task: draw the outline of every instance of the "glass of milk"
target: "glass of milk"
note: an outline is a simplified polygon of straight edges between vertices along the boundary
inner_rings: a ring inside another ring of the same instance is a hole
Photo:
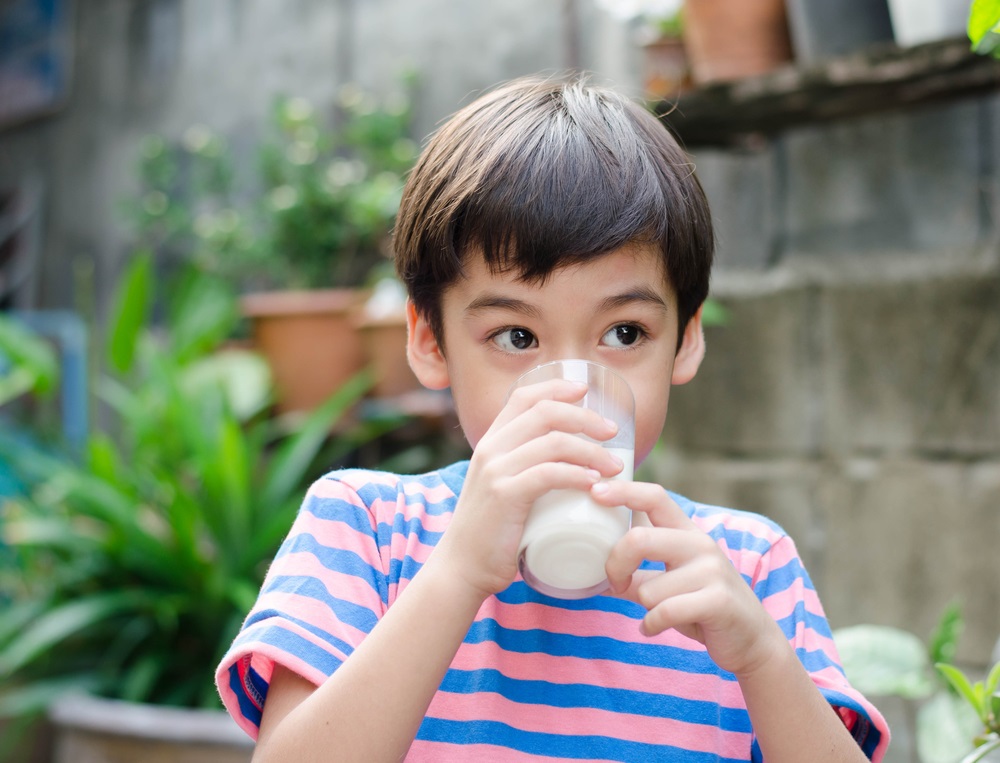
[[[526,583],[543,594],[565,599],[579,599],[603,593],[609,586],[605,572],[605,565],[612,548],[630,527],[631,511],[624,507],[608,507],[597,504],[583,491],[561,489],[551,491],[536,500],[527,518],[519,550],[519,568]],[[579,404],[617,423],[618,431],[615,437],[599,444],[612,450],[624,463],[624,469],[611,479],[632,480],[634,465],[634,395],[624,379],[605,366],[586,360],[568,359],[546,363],[527,372],[514,383],[511,389],[557,378],[588,384],[588,392]]]

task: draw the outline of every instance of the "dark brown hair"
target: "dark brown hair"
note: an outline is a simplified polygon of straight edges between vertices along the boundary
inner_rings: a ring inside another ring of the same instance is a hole
[[[624,96],[581,80],[561,81],[525,78],[501,86],[457,112],[431,139],[407,180],[394,231],[396,268],[418,312],[427,319],[440,343],[444,342],[440,311],[441,294],[461,274],[463,259],[471,249],[480,253],[494,273],[516,269],[525,280],[542,280],[559,267],[592,259],[631,243],[652,244],[662,252],[665,273],[676,294],[680,332],[708,295],[714,240],[708,204],[688,156],[657,117]]]

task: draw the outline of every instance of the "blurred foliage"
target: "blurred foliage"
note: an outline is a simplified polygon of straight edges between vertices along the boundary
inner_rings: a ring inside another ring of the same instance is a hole
[[[404,177],[418,155],[418,146],[409,136],[414,78],[408,75],[395,92],[379,100],[351,85],[341,88],[331,124],[324,122],[312,104],[301,98],[280,98],[275,104],[266,137],[258,152],[255,173],[245,178],[237,170],[246,164],[224,137],[199,124],[187,130],[179,146],[171,146],[162,136],[149,136],[142,142],[139,169],[141,188],[138,198],[125,208],[139,234],[139,244],[175,261],[190,261],[203,270],[232,279],[243,289],[354,286],[365,284],[374,269],[388,266],[388,238],[400,200]]]
[[[952,604],[943,613],[935,630],[925,644],[919,637],[905,630],[886,626],[860,625],[839,629],[833,634],[847,677],[855,688],[870,697],[895,696],[919,704],[916,714],[916,746],[921,763],[974,763],[1000,747],[1000,663],[993,667],[985,681],[972,683],[953,663],[964,622],[958,604]]]
[[[150,317],[156,289],[150,253],[135,257],[118,289],[106,344],[110,371],[99,380],[98,393],[109,409],[106,430],[90,434],[82,459],[24,446],[0,431],[0,457],[19,472],[26,494],[0,499],[0,588],[6,595],[0,603],[0,718],[21,718],[40,709],[70,687],[114,698],[184,706],[219,706],[212,672],[256,598],[266,567],[292,522],[308,481],[383,430],[368,424],[336,425],[371,386],[366,375],[354,378],[315,411],[290,435],[266,412],[273,392],[265,361],[248,351],[219,347],[238,318],[235,290],[220,278],[190,269],[170,294],[165,327],[155,327]]]
[[[972,44],[972,51],[984,55],[989,55],[995,58],[1000,58],[1000,0],[973,0],[971,7],[967,28],[967,32]]]

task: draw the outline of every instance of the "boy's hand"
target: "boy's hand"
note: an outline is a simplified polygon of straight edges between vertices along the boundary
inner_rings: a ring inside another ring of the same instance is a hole
[[[604,476],[614,476],[623,465],[598,443],[577,436],[582,434],[600,442],[615,435],[616,425],[590,410],[574,404],[584,397],[587,385],[561,380],[553,380],[518,388],[476,446],[460,496],[447,531],[434,552],[440,562],[445,562],[453,575],[461,576],[482,598],[505,589],[517,575],[517,553],[529,509],[537,498],[553,489],[587,490]]]
[[[660,485],[637,482],[613,481],[596,484],[590,491],[596,501],[607,506],[624,506],[647,515],[651,526],[634,526],[612,551],[606,567],[613,592],[640,604],[648,610],[642,624],[642,632],[651,636],[671,628],[704,644],[716,665],[740,677],[750,674],[787,646],[784,635],[729,559],[712,538],[700,531]],[[643,560],[664,562],[666,572],[637,569]]]

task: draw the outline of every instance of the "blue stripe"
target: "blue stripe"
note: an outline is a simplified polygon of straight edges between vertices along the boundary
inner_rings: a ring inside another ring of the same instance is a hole
[[[881,740],[881,732],[875,725],[865,708],[852,698],[839,692],[828,689],[821,689],[821,692],[830,704],[834,706],[847,708],[858,713],[858,721],[853,731],[854,738],[866,755],[870,758]]]
[[[827,620],[823,617],[808,610],[804,602],[799,601],[789,615],[776,621],[789,641],[794,641],[798,624],[803,623],[805,627],[823,637],[832,638],[832,634]]]
[[[294,632],[278,627],[268,627],[260,630],[259,634],[254,634],[255,638],[259,641],[277,648],[304,661],[325,675],[330,676],[343,663],[339,658]]]
[[[644,666],[668,666],[690,673],[705,675],[718,675],[724,680],[735,680],[731,674],[719,669],[704,649],[688,649],[655,643],[627,642],[601,636],[583,636],[555,633],[539,629],[517,630],[503,628],[493,619],[485,619],[473,623],[465,639],[466,643],[473,644],[494,642],[505,651],[522,654],[539,653],[555,656],[564,656],[611,660],[619,663]]]
[[[355,492],[365,505],[370,507],[377,501],[396,503],[402,494],[406,504],[422,505],[426,507],[426,514],[437,515],[451,511],[454,505],[454,495],[437,502],[428,502],[422,491],[407,493],[403,491],[403,480],[396,474],[358,470],[342,470],[329,473],[322,479],[342,482],[349,488],[356,484]],[[454,467],[444,470],[406,477],[406,485],[418,484],[424,491],[433,489],[444,484],[457,496],[457,491],[448,483],[445,472],[451,471]],[[463,478],[467,466],[467,462],[454,465],[460,467]],[[388,477],[392,480],[391,484],[385,484],[376,477]]]
[[[596,611],[617,614],[638,621],[644,617],[646,611],[641,605],[625,599],[604,595],[575,600],[567,600],[550,597],[535,591],[522,581],[518,580],[496,596],[504,604],[514,604],[533,603],[542,604],[554,609],[574,611]],[[639,569],[655,569],[663,572],[664,567],[663,563],[654,563],[644,562]]]
[[[388,523],[379,523],[377,532],[380,546],[384,547],[389,545],[392,535],[400,535],[406,538],[416,536],[420,543],[431,546],[436,546],[444,532],[426,530],[419,518],[413,518],[406,520],[403,514],[396,513],[390,526]]]
[[[762,600],[770,596],[784,591],[796,585],[801,584],[804,590],[815,590],[813,584],[800,560],[796,557],[791,559],[785,564],[769,571],[768,575],[758,583],[754,590],[756,595]]]
[[[300,512],[305,512],[324,520],[342,522],[358,532],[367,535],[371,535],[371,516],[366,507],[357,505],[342,499],[323,497],[308,495],[302,505]]]
[[[263,590],[262,595],[273,592],[290,593],[310,598],[326,605],[340,621],[367,633],[373,629],[378,620],[378,615],[369,608],[332,596],[322,582],[311,576],[277,576],[270,580]]]
[[[567,708],[591,708],[617,713],[625,713],[654,718],[667,718],[721,729],[728,732],[750,733],[752,729],[746,709],[722,707],[713,701],[686,699],[663,693],[637,691],[586,684],[562,684],[539,680],[525,680],[509,678],[493,668],[470,671],[450,669],[440,687],[442,691],[458,694],[469,695],[481,692],[496,693],[519,704]]]
[[[271,628],[279,630],[284,630],[283,623],[290,623],[298,626],[317,636],[345,655],[351,654],[354,649],[353,645],[314,625],[276,609],[266,609],[254,614],[246,620],[244,629],[234,641],[234,645],[238,646],[249,641],[262,641],[269,643],[274,643],[263,635]],[[276,622],[268,623],[273,618]],[[259,626],[254,628],[250,626]]]
[[[513,749],[524,753],[545,756],[556,759],[585,760],[601,759],[621,761],[666,760],[676,763],[741,763],[745,758],[721,758],[713,753],[694,752],[667,745],[655,745],[594,735],[564,735],[524,731],[502,723],[491,721],[463,722],[429,718],[423,720],[416,739],[434,742],[469,745],[481,744]]]
[[[238,664],[233,664],[229,669],[229,687],[236,696],[241,715],[259,727],[262,713],[253,703],[250,699],[240,681],[238,668]]]
[[[308,553],[314,556],[321,565],[329,569],[353,576],[367,583],[379,596],[383,603],[388,604],[388,587],[383,572],[369,564],[364,558],[355,552],[322,544],[311,533],[299,533],[286,539],[276,556],[276,560],[291,553]],[[268,586],[263,591],[271,590]]]
[[[800,661],[808,672],[813,673],[817,673],[831,667],[840,668],[831,658],[827,653],[819,649],[813,650],[795,649],[796,653]]]

